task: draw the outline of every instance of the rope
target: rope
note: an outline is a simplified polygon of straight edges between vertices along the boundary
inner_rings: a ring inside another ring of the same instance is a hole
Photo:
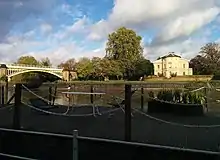
[[[153,100],[155,100],[162,103],[167,103],[167,104],[177,104],[178,105],[179,104],[179,105],[185,105],[186,106],[204,105],[209,103],[202,103],[202,104],[192,104],[192,103],[185,104],[185,103],[172,102],[172,101],[164,101],[164,100],[161,100],[157,98],[147,97]],[[210,103],[209,104],[210,104]]]
[[[50,101],[38,95],[25,86],[23,84],[24,89],[26,90],[38,98],[42,100],[48,102],[46,103],[50,103]],[[118,99],[124,100],[122,98],[114,96],[115,95],[109,95],[113,97],[113,98],[120,107],[120,102],[118,102]],[[57,105],[61,105],[63,104],[55,103],[57,102],[53,103]]]
[[[25,86],[23,85],[24,88],[29,92],[39,98],[47,102],[48,103],[50,103],[50,101],[36,94]],[[122,111],[125,112],[119,101],[116,99],[120,99],[120,97],[112,96],[113,98],[116,102]],[[65,115],[69,112],[70,108],[70,107],[69,105],[67,109],[63,114]],[[92,105],[93,106],[93,115],[96,116],[95,111],[96,110],[98,110],[94,108],[96,106]],[[62,104],[55,103],[55,104],[60,105]]]
[[[153,120],[167,124],[174,126],[184,127],[189,128],[219,128],[220,126],[220,125],[192,125],[182,124],[174,122],[172,122],[161,119],[154,117],[142,111],[137,110],[139,109],[134,109],[133,107],[133,110]]]
[[[107,111],[101,113],[97,113],[83,114],[73,114],[69,115],[60,113],[52,112],[37,108],[24,102],[22,102],[23,104],[33,109],[44,113],[53,115],[57,116],[72,117],[85,117],[97,115],[102,114],[102,115],[114,112],[119,110],[122,108],[117,108]]]
[[[50,101],[38,95],[26,87],[27,86],[22,85],[24,88],[26,90],[30,93],[37,97],[38,98],[42,100],[47,102],[49,105]],[[63,104],[55,103],[57,102],[53,103],[57,105],[61,105]]]
[[[190,91],[191,93],[194,92],[204,89],[205,87],[203,85],[203,87]]]

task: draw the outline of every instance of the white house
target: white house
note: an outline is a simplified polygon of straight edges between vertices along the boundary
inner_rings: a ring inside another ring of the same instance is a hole
[[[168,78],[170,78],[172,74],[177,76],[192,75],[193,75],[193,73],[192,68],[189,68],[189,61],[187,59],[181,58],[182,57],[173,53],[175,52],[171,52],[167,54],[169,55],[162,56],[164,57],[160,57],[153,63],[154,65],[154,75],[160,76],[164,76]]]

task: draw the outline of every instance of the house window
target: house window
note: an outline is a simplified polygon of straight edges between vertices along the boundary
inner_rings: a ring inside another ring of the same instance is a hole
[[[166,68],[166,64],[164,64],[164,68]]]
[[[158,65],[158,69],[160,69],[160,65]]]
[[[185,72],[183,72],[183,75],[185,75]]]
[[[183,68],[185,68],[185,64],[183,64]]]

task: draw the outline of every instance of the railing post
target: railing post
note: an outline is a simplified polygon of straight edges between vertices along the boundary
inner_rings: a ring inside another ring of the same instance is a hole
[[[205,102],[206,112],[208,112],[208,101],[207,97],[208,95],[206,86],[204,89],[205,95]]]
[[[49,105],[53,104],[52,103],[52,88],[53,87],[49,86],[49,95],[48,99],[49,101]]]
[[[19,82],[17,85],[16,83],[15,90],[15,101],[14,108],[13,123],[13,128],[16,129],[20,129],[20,122],[21,114],[20,110],[21,102],[21,94],[22,86]]]
[[[144,89],[142,85],[141,90],[141,109],[143,112],[144,104],[144,95],[143,97],[144,93]]]
[[[4,86],[2,84],[1,89],[1,100],[2,108],[5,104],[5,97]]]
[[[52,99],[53,99],[52,106],[54,106],[57,92],[57,83],[54,90],[54,93]]]
[[[94,100],[93,99],[93,94],[91,94],[90,97],[91,104],[93,104]],[[94,89],[92,84],[90,87],[90,92],[93,93],[93,89]]]
[[[73,133],[73,160],[78,160],[78,130],[74,130]]]
[[[125,88],[125,126],[124,135],[125,141],[131,141],[131,87],[130,83],[128,86],[126,83]]]
[[[7,103],[8,99],[8,78],[6,78],[5,83],[5,103]]]

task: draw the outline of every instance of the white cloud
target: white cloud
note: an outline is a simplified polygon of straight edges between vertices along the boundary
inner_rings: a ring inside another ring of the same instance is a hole
[[[59,46],[56,48],[52,50],[51,49],[38,52],[32,52],[24,54],[26,55],[31,55],[37,58],[37,59],[41,59],[47,57],[50,59],[54,66],[56,66],[62,62],[63,62],[71,58],[78,60],[83,57],[86,57],[91,58],[95,56],[102,57],[104,56],[103,48],[99,48],[94,50],[86,50],[83,48],[78,46],[73,42],[71,43]]]
[[[64,26],[64,28],[53,35],[55,39],[56,38],[62,40],[72,36],[74,36],[74,34],[81,34],[85,33],[84,34],[88,32],[89,30],[88,28],[90,23],[89,19],[85,16],[81,17],[83,18],[80,18],[71,25],[69,26]]]
[[[1,62],[8,62],[6,63],[14,62],[22,55],[27,52],[27,48],[31,46],[33,47],[39,45],[39,43],[38,42],[30,41],[23,41],[21,42],[17,41],[13,41],[15,42],[7,43],[1,43],[0,46],[0,50]]]
[[[43,33],[47,33],[51,32],[53,28],[50,24],[46,23],[42,23],[40,27],[40,28],[42,32]]]
[[[198,31],[206,25],[216,19],[220,12],[220,7],[219,0],[162,0],[138,0],[134,1],[122,0],[114,0],[114,6],[111,12],[106,20],[101,20],[95,24],[90,27],[91,31],[87,38],[91,40],[102,40],[107,38],[107,34],[122,26],[132,28],[140,32],[144,31],[145,35],[149,33],[148,30],[154,30],[155,33],[150,40],[146,40],[148,45],[144,50],[144,54],[147,54],[150,59],[153,59],[159,55],[167,54],[166,52],[174,51],[182,54],[186,56],[186,57],[190,57],[190,54],[194,55],[198,53],[198,49],[206,42],[198,38],[198,39],[193,38],[195,42],[190,40],[194,33]],[[201,37],[202,36],[210,36],[212,31],[210,29],[209,32],[202,33]],[[146,36],[142,34],[143,38]]]
[[[59,7],[64,14],[70,16],[72,20],[72,24],[68,26],[61,24],[61,28],[52,26],[43,20],[41,25],[25,33],[21,36],[11,36],[6,39],[7,43],[0,43],[0,56],[6,61],[12,60],[13,61],[22,55],[32,55],[38,58],[49,57],[54,64],[57,64],[70,58],[75,58],[77,59],[83,56],[91,57],[96,56],[104,57],[105,52],[105,43],[93,50],[84,49],[83,46],[88,45],[92,40],[105,41],[107,39],[107,35],[119,27],[123,26],[132,28],[143,36],[142,46],[147,43],[149,45],[144,48],[144,54],[152,60],[169,52],[174,51],[188,58],[193,56],[198,53],[199,48],[209,40],[205,39],[214,33],[212,29],[204,30],[204,33],[201,32],[200,38],[195,38],[194,34],[202,28],[217,18],[219,13],[219,4],[217,5],[218,0],[138,0],[134,1],[130,0],[114,0],[114,5],[107,19],[102,19],[92,25],[91,17],[84,16],[79,6],[72,6],[65,4]],[[47,36],[41,37],[43,41],[35,41],[36,31],[40,28],[42,33],[47,33]],[[74,38],[78,39],[82,39],[82,42],[72,42]],[[146,35],[153,30],[154,34]],[[85,43],[79,46],[78,43],[82,44],[83,40]],[[56,28],[60,28],[57,32]],[[40,49],[35,49],[39,47]]]
[[[68,26],[66,32],[70,33],[83,32],[84,32],[89,22],[88,18],[86,16],[82,16],[84,17],[77,20],[77,21],[70,26]]]
[[[92,40],[97,40],[97,41],[105,39],[107,34],[113,30],[107,21],[102,19],[103,20],[98,21],[97,23],[92,25],[91,27],[90,25],[90,33],[87,37],[87,39]]]
[[[160,56],[161,56],[168,53],[169,52],[174,52],[177,54],[178,54],[187,59],[191,59],[192,58],[196,55],[197,55],[201,47],[206,43],[208,43],[208,39],[205,37],[201,37],[199,38],[189,38],[183,41],[175,42],[167,45],[167,44],[152,47],[152,46],[145,47],[144,50],[145,56],[149,59],[154,61],[155,60]]]
[[[219,8],[214,7],[216,8],[212,8],[202,11],[194,12],[183,17],[180,17],[176,19],[177,20],[171,22],[166,26],[165,26],[159,34],[160,35],[157,35],[153,41],[153,43],[161,43],[168,42],[176,38],[184,36],[190,36],[193,32],[197,30],[203,26],[209,23],[218,15],[220,11]]]
[[[107,33],[112,31],[121,26],[131,27],[136,28],[143,30],[150,28],[158,29],[158,31],[163,29],[164,25],[170,26],[175,29],[181,31],[175,35],[170,35],[174,38],[190,33],[195,30],[201,28],[205,24],[209,23],[219,12],[219,10],[216,5],[215,0],[184,0],[153,0],[138,0],[134,1],[120,0],[115,0],[114,7],[112,11],[107,20],[102,20],[97,23],[91,27],[91,32],[88,36],[93,39],[98,39],[106,38]],[[167,32],[164,29],[163,34]],[[170,31],[166,33],[170,34]],[[183,28],[180,27],[183,26]]]

